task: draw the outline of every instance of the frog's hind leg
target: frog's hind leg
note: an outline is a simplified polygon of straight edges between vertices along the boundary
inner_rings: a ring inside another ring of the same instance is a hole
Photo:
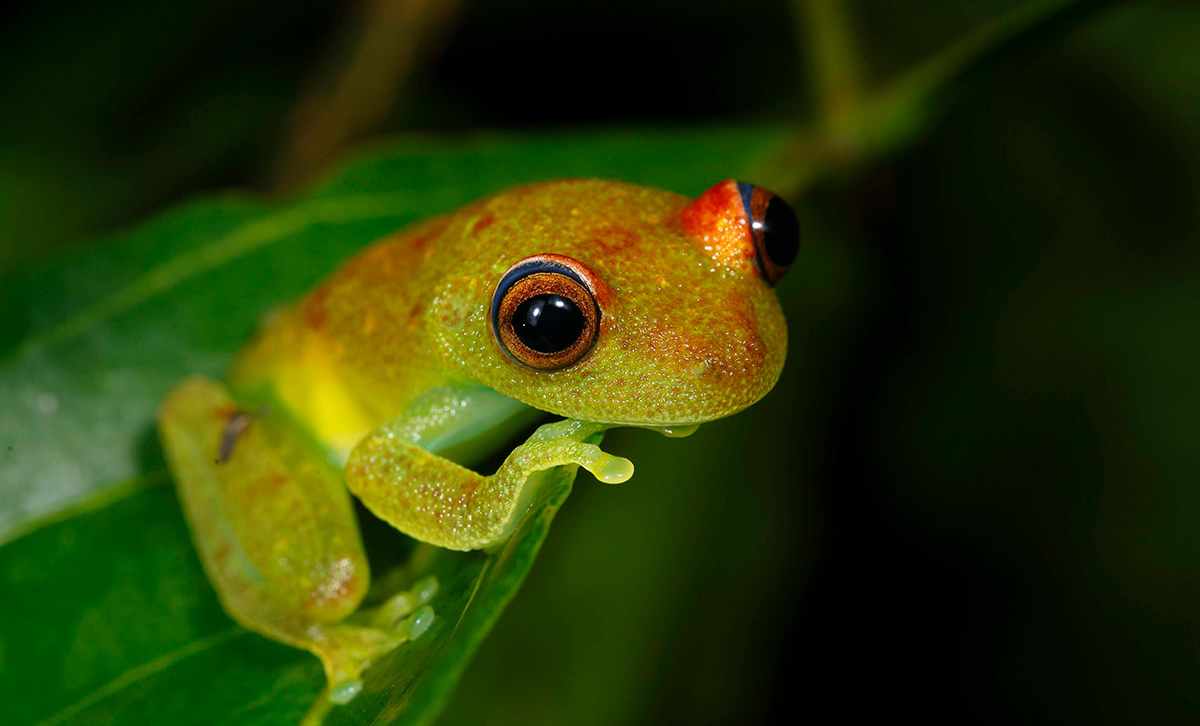
[[[182,383],[168,396],[159,413],[160,435],[203,566],[226,611],[241,625],[274,639],[313,652],[322,660],[334,700],[352,698],[359,676],[372,661],[427,627],[433,613],[410,595],[397,596],[362,625],[341,622],[357,609],[369,586],[369,572],[350,500],[339,472],[313,443],[280,414],[242,409],[221,384],[197,376]],[[418,591],[433,595],[428,586]]]

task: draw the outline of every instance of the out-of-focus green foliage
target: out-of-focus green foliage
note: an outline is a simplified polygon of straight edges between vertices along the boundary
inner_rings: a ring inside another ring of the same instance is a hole
[[[1200,16],[1194,4],[1164,3],[1122,8],[1077,35],[1069,53],[1044,52],[1008,70],[953,113],[902,178],[903,238],[917,243],[918,256],[905,265],[905,296],[916,311],[873,424],[881,454],[910,498],[905,512],[986,571],[994,568],[1018,583],[1009,623],[1012,642],[996,657],[1007,688],[1025,687],[1051,721],[1186,723],[1200,713],[1195,644],[1200,627],[1200,486],[1200,449],[1196,442],[1200,412],[1200,85]]]
[[[1200,708],[1193,643],[1200,632],[1196,486],[1200,354],[1193,334],[1200,291],[1200,11],[1188,2],[1126,4],[957,88],[945,116],[887,159],[825,181],[803,200],[811,244],[780,288],[793,335],[787,368],[776,392],[749,411],[675,442],[641,432],[614,432],[605,445],[637,462],[639,476],[624,488],[578,484],[516,602],[481,649],[444,717],[446,723],[746,722],[780,708],[802,717],[886,710],[983,722],[1190,723]],[[793,114],[810,106],[800,72],[804,35],[787,45],[783,5],[717,2],[670,5],[510,3],[470,12],[393,127],[550,122]],[[175,218],[181,249],[223,237],[186,208],[141,230],[97,241],[77,259],[45,263],[29,284],[0,280],[0,346],[38,386],[4,393],[19,406],[12,432],[44,454],[42,411],[86,413],[66,432],[107,477],[161,466],[144,417],[156,394],[184,368],[216,372],[240,339],[275,296],[252,271],[229,277],[237,299],[188,287],[191,302],[228,318],[228,328],[193,337],[185,317],[166,305],[158,327],[197,342],[163,370],[121,380],[142,346],[166,351],[164,340],[139,338],[135,319],[93,333],[89,324],[68,322],[82,307],[176,254],[147,232]],[[0,215],[37,208],[28,239],[60,239],[132,213],[104,196],[154,204],[148,190],[192,188],[231,138],[258,159],[282,99],[247,91],[244,99],[270,99],[257,126],[234,103],[231,124],[162,122],[154,128],[195,129],[195,144],[177,144],[184,172],[131,178],[100,144],[98,183],[64,189],[45,152],[3,148],[27,198]],[[861,0],[847,4],[867,86],[879,89],[1020,1],[900,3]],[[212,667],[273,669],[284,685],[268,693],[228,690],[213,704],[253,703],[244,720],[263,716],[259,701],[278,696],[278,714],[299,714],[319,680],[314,660],[243,635],[248,645]],[[325,272],[322,265],[418,212],[370,220],[294,231],[298,256],[268,267],[292,295]],[[742,168],[735,134],[721,157],[639,178],[635,153],[604,172],[692,191]],[[79,372],[71,399],[51,398],[58,355],[15,355],[22,340],[73,328],[67,361],[113,360],[116,371]],[[575,172],[570,136],[505,159],[503,173],[515,181],[528,162],[549,176]],[[178,520],[145,526],[167,552],[144,584],[166,601],[176,559],[188,552]],[[550,102],[534,71],[547,51],[576,77]],[[387,173],[460,185],[433,152]],[[68,474],[73,448],[63,446],[47,461],[19,463],[25,493],[40,464]],[[29,575],[40,559],[11,554],[69,522],[6,545],[0,556]],[[458,204],[431,187],[405,191],[431,212]],[[707,149],[655,152],[659,139],[645,148],[650,157],[700,159]],[[259,219],[261,205],[227,199],[226,213]],[[64,199],[109,212],[71,222]],[[370,160],[332,188],[371,184]],[[140,637],[154,620],[96,631]],[[194,622],[226,622],[209,599]],[[113,517],[131,498],[83,517]],[[0,671],[20,664],[10,648],[0,653]],[[96,106],[128,104],[100,88]],[[42,512],[66,500],[50,487]],[[222,173],[249,180],[244,163]],[[64,114],[60,139],[78,132]],[[139,496],[171,498],[159,487]]]

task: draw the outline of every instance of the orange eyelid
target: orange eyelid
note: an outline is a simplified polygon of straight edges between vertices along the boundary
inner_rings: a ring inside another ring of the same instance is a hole
[[[751,229],[747,220],[737,182],[731,178],[713,186],[683,208],[680,219],[683,229],[692,237],[706,254],[719,264],[727,268],[754,274],[756,253]]]

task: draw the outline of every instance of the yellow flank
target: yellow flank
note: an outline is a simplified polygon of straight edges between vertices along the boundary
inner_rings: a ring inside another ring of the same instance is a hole
[[[479,549],[502,544],[523,516],[544,470],[580,465],[604,482],[623,482],[633,474],[632,462],[606,454],[593,443],[600,432],[617,425],[644,425],[674,436],[749,406],[773,388],[783,366],[787,343],[786,324],[771,285],[790,266],[800,237],[795,217],[785,203],[765,190],[728,179],[694,200],[674,193],[612,181],[568,180],[517,187],[385,238],[353,257],[304,298],[272,316],[231,367],[227,385],[194,378],[174,390],[160,412],[160,433],[202,561],[228,612],[247,628],[318,654],[326,665],[331,701],[344,702],[358,692],[360,674],[381,654],[432,626],[436,582],[396,596],[373,616],[339,624],[366,592],[369,576],[344,486],[382,519],[414,538],[452,549]],[[479,457],[526,425],[539,410],[567,419],[538,428],[493,474],[479,474],[445,458],[442,446]]]
[[[376,424],[364,403],[355,399],[339,374],[336,354],[328,340],[296,323],[298,316],[295,310],[286,310],[273,316],[256,342],[241,355],[230,374],[231,387],[251,395],[256,391],[263,392],[306,426],[339,460],[344,461],[353,447]]]

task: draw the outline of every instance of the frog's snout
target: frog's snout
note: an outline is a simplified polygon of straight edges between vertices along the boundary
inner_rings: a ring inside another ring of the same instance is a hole
[[[784,319],[772,292],[764,286],[748,294],[738,292],[710,298],[710,305],[689,307],[687,313],[654,331],[647,339],[650,367],[645,378],[659,382],[658,398],[665,419],[674,422],[700,422],[719,418],[747,407],[761,398],[773,387],[781,372],[787,344]]]

